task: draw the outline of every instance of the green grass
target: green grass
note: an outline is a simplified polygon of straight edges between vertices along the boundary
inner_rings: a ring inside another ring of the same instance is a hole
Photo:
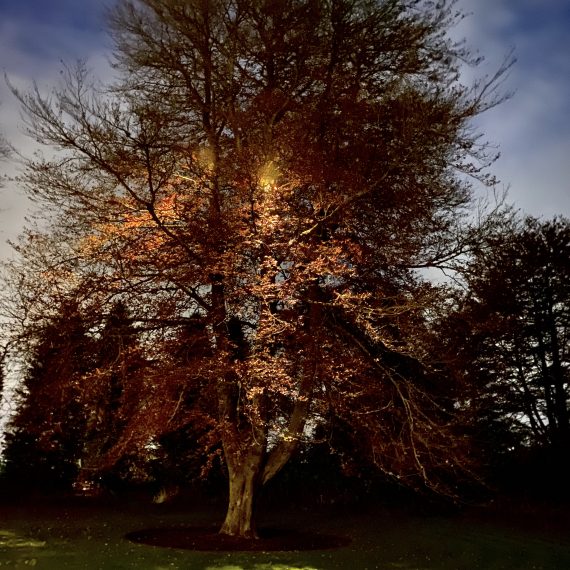
[[[127,532],[148,527],[186,523],[202,525],[218,521],[221,513],[209,507],[186,509],[152,505],[116,505],[94,507],[89,505],[0,507],[0,568],[38,568],[44,570],[80,569],[201,570],[371,570],[375,569],[408,570],[470,570],[527,569],[556,570],[570,570],[570,535],[567,540],[561,532],[556,539],[544,531],[521,530],[518,525],[470,520],[465,517],[431,517],[406,514],[395,510],[380,510],[376,514],[327,510],[315,512],[299,509],[268,513],[263,519],[270,524],[351,536],[354,541],[347,547],[325,551],[266,553],[208,553],[165,549],[130,543],[123,538]]]

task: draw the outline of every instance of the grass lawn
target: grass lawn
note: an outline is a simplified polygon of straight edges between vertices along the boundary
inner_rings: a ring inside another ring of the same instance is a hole
[[[85,503],[45,504],[0,506],[0,568],[38,568],[44,570],[78,569],[229,570],[361,570],[384,569],[418,570],[422,569],[461,570],[527,569],[570,570],[570,537],[559,524],[554,530],[548,528],[548,515],[530,514],[500,521],[492,517],[442,516],[413,515],[397,509],[371,509],[366,513],[353,509],[347,512],[330,508],[313,511],[293,507],[264,514],[261,525],[320,532],[352,538],[350,545],[330,550],[275,552],[200,552],[155,547],[132,543],[124,538],[127,533],[138,530],[186,524],[208,526],[219,522],[222,514],[219,508],[132,503],[100,505]]]

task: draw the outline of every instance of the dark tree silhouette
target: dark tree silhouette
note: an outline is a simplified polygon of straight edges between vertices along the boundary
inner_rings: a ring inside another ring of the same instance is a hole
[[[86,414],[81,402],[81,378],[94,366],[91,354],[92,344],[86,334],[86,328],[75,303],[70,302],[60,307],[60,314],[35,332],[35,337],[28,359],[28,369],[18,395],[21,404],[7,427],[5,455],[7,479],[17,483],[45,487],[70,485],[76,477],[85,439]]]
[[[547,221],[527,218],[488,240],[468,268],[467,278],[469,289],[461,310],[453,316],[455,343],[463,343],[458,359],[479,395],[474,399],[481,411],[481,430],[494,452],[537,447],[550,450],[564,463],[570,441],[569,424],[570,336],[570,222],[563,218]]]

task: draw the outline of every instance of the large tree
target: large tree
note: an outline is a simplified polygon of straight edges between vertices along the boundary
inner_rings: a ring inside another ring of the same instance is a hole
[[[110,19],[116,46],[117,82],[106,87],[94,83],[81,65],[66,72],[65,83],[46,99],[38,91],[19,95],[32,137],[61,152],[56,158],[29,162],[25,181],[32,196],[42,204],[42,225],[28,231],[17,246],[22,259],[12,267],[20,291],[34,290],[41,279],[42,295],[21,297],[25,324],[50,310],[50,297],[73,285],[85,310],[97,312],[97,305],[119,297],[132,308],[132,319],[147,331],[145,345],[150,366],[131,396],[128,429],[107,458],[116,458],[129,442],[147,445],[170,426],[197,423],[218,439],[229,480],[229,507],[221,532],[247,537],[256,536],[253,508],[258,489],[282,469],[303,439],[337,418],[354,426],[355,448],[384,472],[407,483],[445,489],[449,471],[466,469],[463,442],[453,428],[453,404],[441,396],[443,377],[430,363],[427,312],[438,292],[414,273],[416,268],[447,264],[465,250],[465,216],[473,202],[465,174],[478,176],[491,159],[470,127],[471,119],[498,101],[492,97],[497,77],[467,89],[458,82],[458,67],[469,55],[445,35],[455,18],[448,1],[374,0],[122,0]],[[204,347],[184,365],[171,348],[187,325],[194,327],[190,340]]]

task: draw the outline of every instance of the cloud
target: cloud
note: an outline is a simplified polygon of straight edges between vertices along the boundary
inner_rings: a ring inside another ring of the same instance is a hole
[[[478,118],[475,125],[485,134],[485,138],[499,145],[502,156],[492,169],[504,184],[510,186],[509,200],[526,212],[534,215],[548,217],[558,214],[570,215],[570,190],[568,185],[570,146],[570,44],[567,40],[567,31],[570,24],[570,5],[556,0],[479,0],[476,4],[461,0],[459,7],[471,13],[454,32],[455,37],[465,37],[469,45],[477,47],[486,60],[478,69],[466,69],[464,76],[466,81],[471,81],[478,76],[495,72],[510,49],[514,47],[517,60],[504,85],[505,91],[514,91],[514,97]]]
[[[82,57],[100,49],[105,43],[105,7],[101,0],[83,0],[80,6],[70,0],[52,0],[45,2],[30,0],[20,0],[16,2],[4,2],[0,1],[0,34],[2,49],[0,60],[3,68],[10,72],[15,72],[20,68],[25,74],[43,75],[43,65],[74,57]]]
[[[52,0],[48,2],[31,0],[0,0],[0,68],[14,87],[26,92],[36,81],[44,93],[49,91],[58,83],[64,63],[72,64],[79,59],[85,59],[97,77],[108,77],[110,73],[108,58],[111,50],[111,43],[105,32],[105,4],[100,0]],[[4,240],[14,238],[21,231],[25,214],[29,205],[15,183],[8,183],[0,192],[0,257],[5,257],[9,250]],[[23,132],[19,104],[3,78],[0,82],[0,132],[23,154],[30,155],[35,148],[34,143]],[[9,165],[1,165],[2,171],[9,176],[18,174],[18,165],[14,162]]]
[[[560,215],[570,216],[570,162],[568,158],[570,154],[570,147],[567,139],[550,139],[540,143],[534,151],[529,150],[521,160],[520,155],[506,155],[494,166],[499,177],[503,180],[509,180],[510,184],[509,200],[524,212],[533,215],[546,218],[550,218]]]

